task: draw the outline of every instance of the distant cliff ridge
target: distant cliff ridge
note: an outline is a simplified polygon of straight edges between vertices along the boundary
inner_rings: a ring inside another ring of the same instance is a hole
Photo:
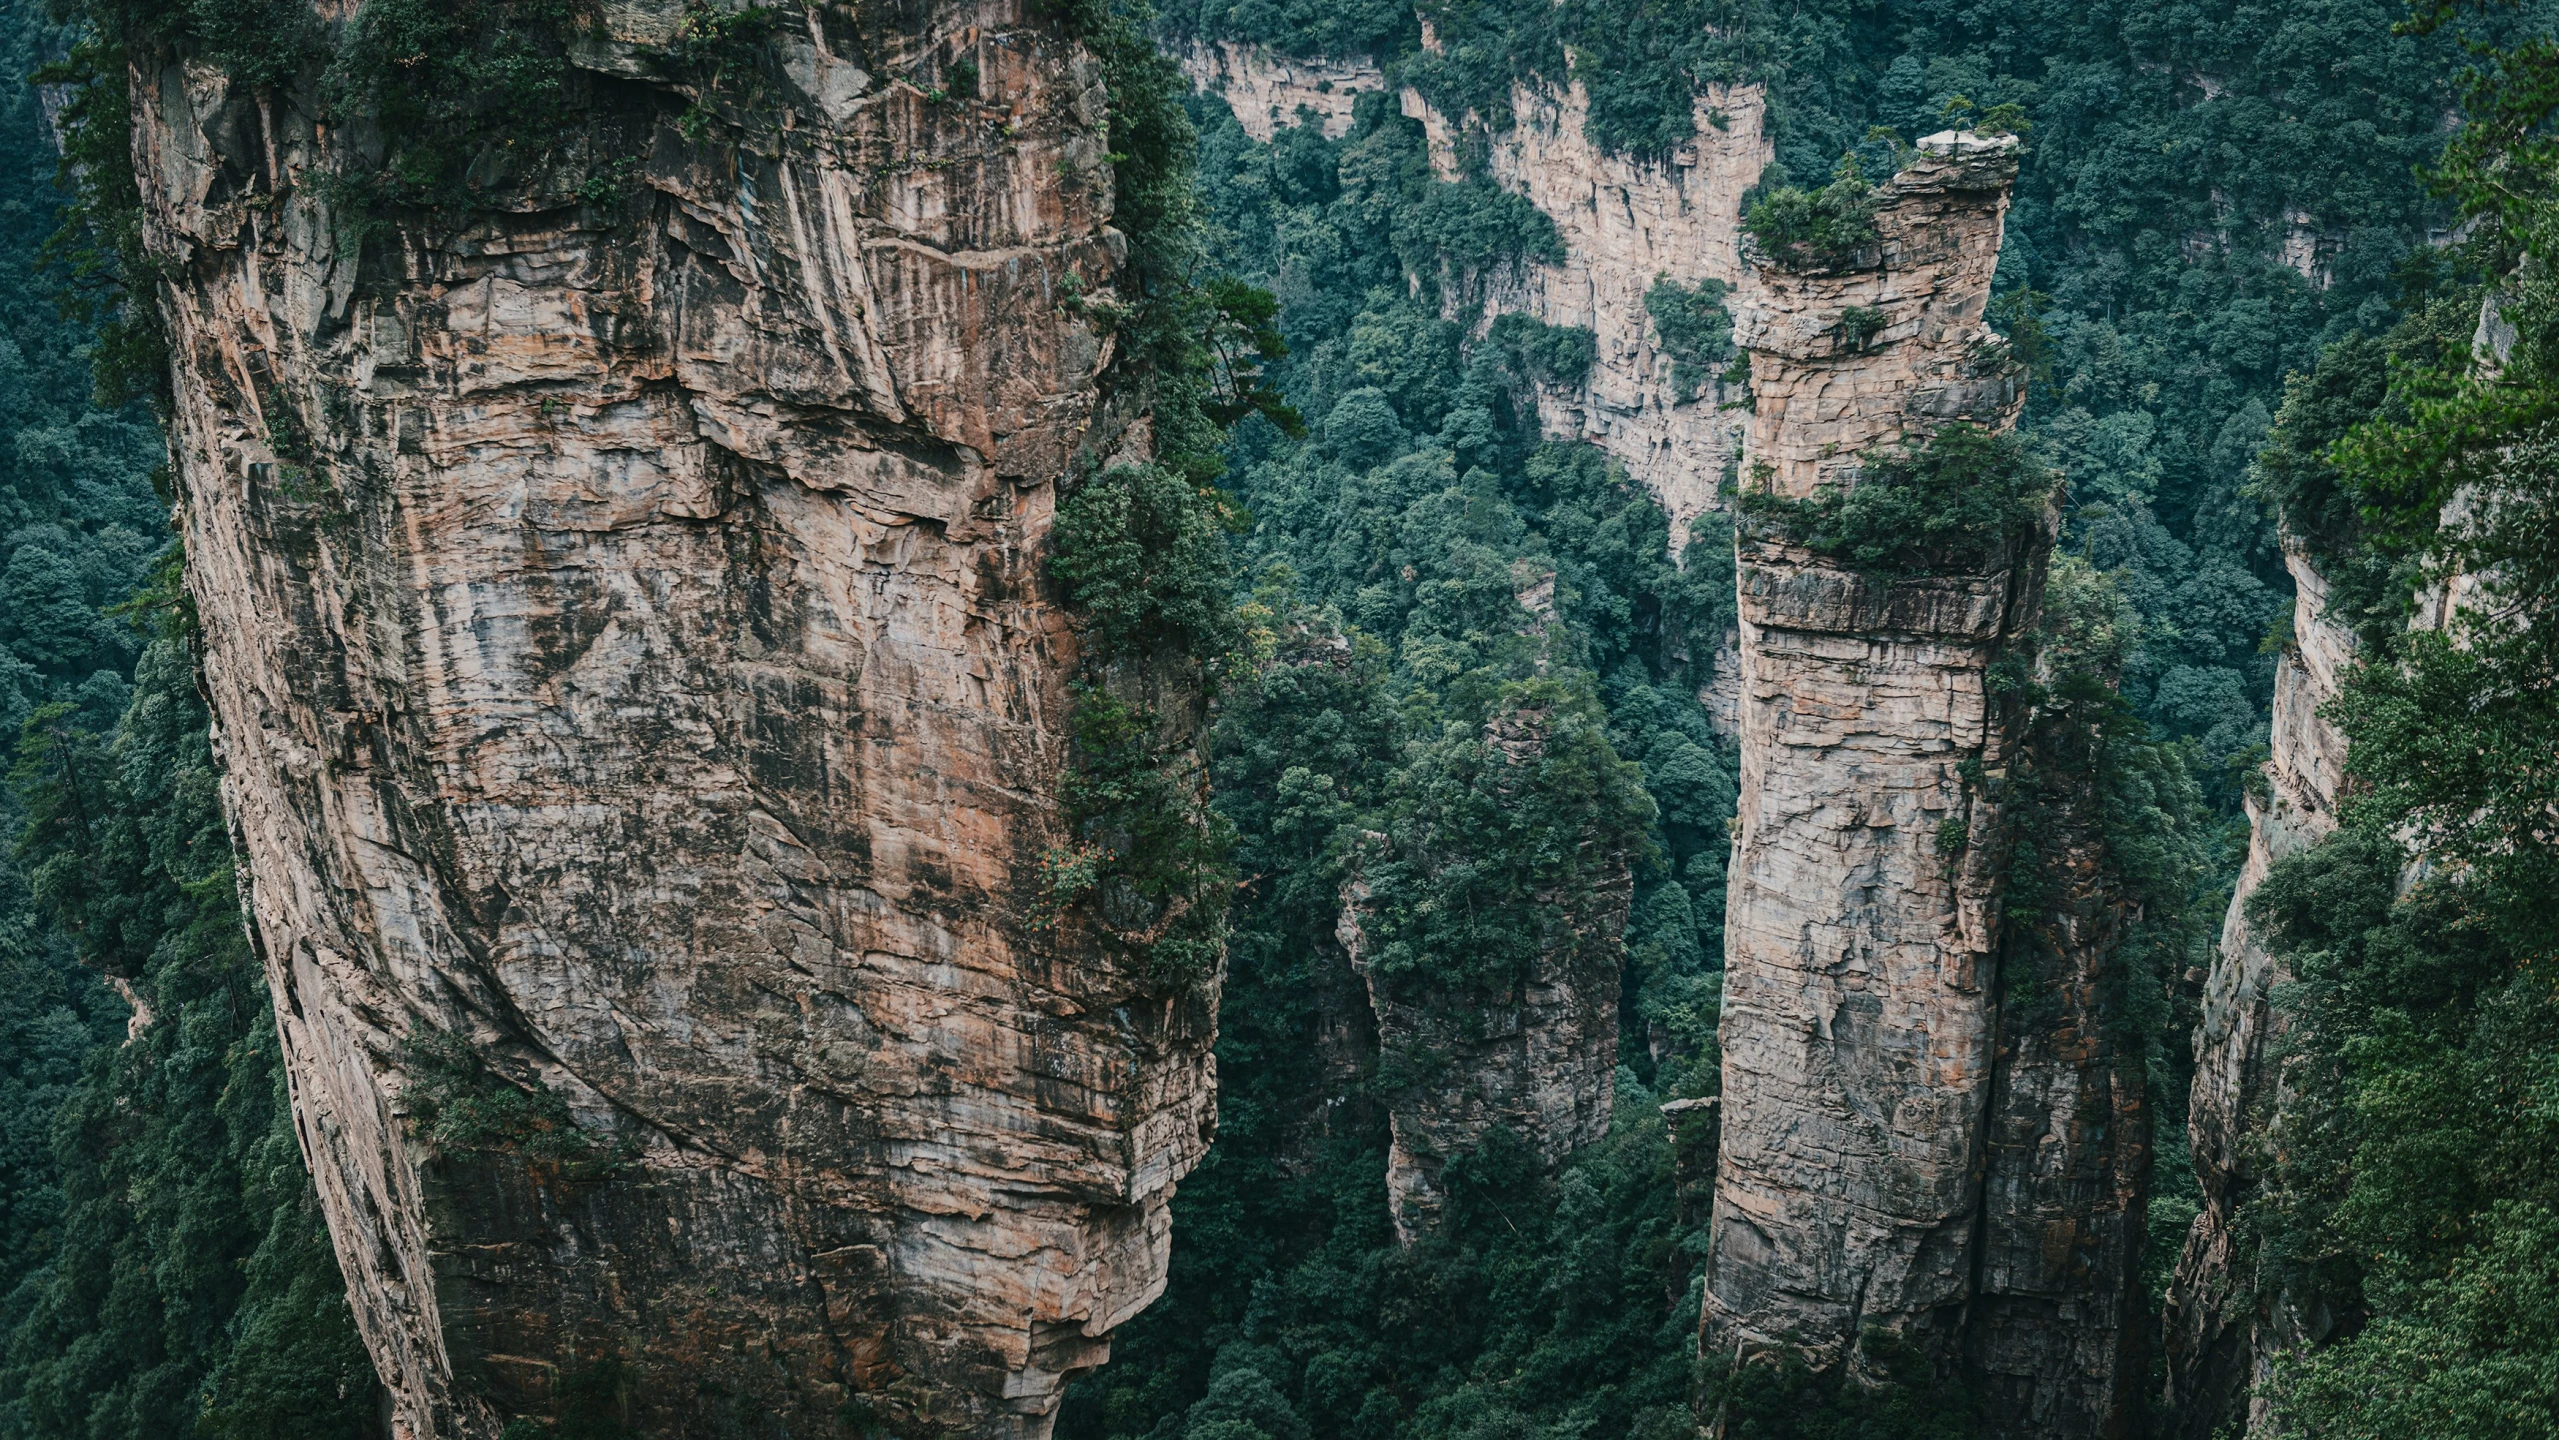
[[[1034,925],[1041,856],[1070,838],[1058,797],[1078,640],[1043,568],[1060,483],[1086,457],[1139,443],[1101,381],[1113,343],[1085,306],[1109,301],[1119,261],[1101,70],[1087,48],[1027,6],[774,10],[723,28],[673,0],[642,0],[569,46],[565,120],[492,139],[467,170],[469,205],[407,208],[351,192],[402,134],[317,122],[288,89],[256,90],[174,55],[145,56],[136,81],[144,198],[175,355],[175,450],[208,690],[307,1155],[401,1436],[480,1439],[604,1389],[648,1434],[835,1433],[837,1425],[1029,1438],[1046,1434],[1062,1388],[1164,1284],[1171,1191],[1211,1134],[1215,982],[1160,979],[1056,917]],[[749,91],[722,84],[745,45],[770,58]],[[1176,729],[1199,721],[1187,695],[1149,696]]]

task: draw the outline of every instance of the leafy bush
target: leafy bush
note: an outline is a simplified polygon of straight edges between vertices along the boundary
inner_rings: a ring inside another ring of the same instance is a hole
[[[1642,769],[1619,758],[1606,737],[1605,716],[1595,697],[1543,679],[1505,686],[1482,727],[1458,725],[1413,756],[1391,785],[1382,817],[1390,848],[1361,867],[1371,893],[1363,914],[1372,972],[1390,982],[1507,997],[1525,979],[1541,953],[1567,953],[1586,941],[1569,927],[1588,920],[1596,886],[1638,857],[1657,810],[1644,789]]]
[[[1720,280],[1706,279],[1689,288],[1660,275],[1645,294],[1645,308],[1652,321],[1659,349],[1673,360],[1673,391],[1678,400],[1691,399],[1735,352],[1732,317],[1723,300],[1731,288]]]
[[[2018,438],[1958,422],[1935,434],[1916,448],[1869,457],[1855,485],[1825,487],[1812,497],[1799,499],[1746,491],[1739,498],[1740,511],[1757,533],[1787,540],[1862,571],[1883,575],[1975,574],[1998,564],[2044,521],[2059,478],[2033,461]]]
[[[1506,352],[1516,373],[1531,383],[1574,391],[1583,385],[1596,358],[1596,338],[1588,328],[1555,326],[1521,313],[1511,312],[1497,316],[1488,332],[1488,342]]]
[[[1809,271],[1844,269],[1871,262],[1870,257],[1879,237],[1874,225],[1876,198],[1852,157],[1843,160],[1832,183],[1813,191],[1785,185],[1763,190],[1745,209],[1742,228],[1757,261],[1783,269]]]
[[[1067,602],[1083,613],[1093,645],[1108,658],[1163,652],[1209,658],[1220,654],[1234,636],[1223,503],[1216,493],[1163,463],[1116,464],[1082,481],[1061,499],[1055,521],[1051,570],[1063,585]]]

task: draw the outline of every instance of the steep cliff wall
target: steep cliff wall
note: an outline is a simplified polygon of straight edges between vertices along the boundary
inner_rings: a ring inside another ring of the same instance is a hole
[[[2281,1090],[2276,1047],[2281,1025],[2271,996],[2290,974],[2263,946],[2244,915],[2247,903],[2274,864],[2310,848],[2333,831],[2345,755],[2345,741],[2317,712],[2334,694],[2357,649],[2352,633],[2326,618],[2327,585],[2307,554],[2288,545],[2285,560],[2297,586],[2293,642],[2278,659],[2266,792],[2244,798],[2251,825],[2249,848],[2206,983],[2189,1102],[2189,1137],[2204,1201],[2185,1242],[2165,1309],[2165,1402],[2181,1436],[2211,1437],[2243,1406],[2262,1419],[2263,1403],[2247,1399],[2285,1349],[2324,1336],[2330,1322],[2316,1307],[2288,1296],[2256,1294],[2255,1268],[2233,1228],[2237,1209],[2252,1187],[2265,1131]]]
[[[1706,1299],[1706,1344],[1736,1353],[1791,1343],[1830,1363],[1854,1353],[1862,1326],[1948,1335],[1973,1285],[1983,1139],[1995,1040],[1999,818],[1970,775],[2005,767],[2017,737],[1987,688],[1988,668],[2032,627],[2043,559],[2037,545],[1980,574],[1890,581],[1830,566],[1795,544],[1746,541],[1738,574],[1742,609],[1741,798],[1727,912],[1722,1136]],[[1755,389],[1750,482],[1798,498],[1827,482],[1853,483],[1861,454],[1961,416],[1998,428],[2013,420],[2020,393],[1981,322],[2015,165],[2012,144],[1940,138],[1878,194],[1879,247],[1871,266],[1817,274],[1766,269],[1737,306]],[[1842,332],[1849,309],[1882,310],[1884,323],[1863,346]]]
[[[1224,98],[1244,130],[1254,141],[1267,143],[1282,128],[1300,123],[1300,109],[1312,111],[1325,137],[1338,139],[1350,130],[1358,95],[1386,88],[1386,76],[1374,60],[1364,56],[1303,58],[1286,56],[1244,42],[1193,40],[1175,45],[1172,53],[1196,89]]]
[[[2019,755],[2038,788],[2031,823],[2036,903],[2005,918],[2000,959],[1996,1052],[1984,1124],[1978,1268],[1964,1322],[1963,1365],[1986,1433],[2024,1440],[2131,1435],[2149,1376],[2150,1302],[2140,1275],[2152,1163],[2147,1038],[2125,1009],[2144,978],[2124,946],[2131,909],[2112,863],[2109,810],[2121,804],[2096,781],[2110,740],[2079,716],[2046,712],[2028,729]]]
[[[694,24],[678,0],[642,0],[574,42],[564,128],[495,138],[472,160],[468,211],[355,211],[339,197],[403,137],[315,119],[314,85],[255,91],[165,54],[137,70],[138,156],[175,358],[175,444],[209,694],[306,1149],[401,1436],[484,1437],[603,1374],[651,1434],[826,1433],[845,1422],[1041,1436],[1066,1375],[1106,1357],[1109,1332],[1162,1287],[1171,1188],[1202,1154],[1212,1123],[1213,987],[1158,981],[1068,924],[1025,926],[1038,856],[1067,837],[1056,797],[1077,636],[1047,590],[1043,556],[1062,477],[1112,430],[1100,381],[1112,348],[1078,298],[1108,298],[1117,256],[1101,74],[1081,45],[1014,5],[777,11],[752,96],[716,95],[668,57]],[[1178,691],[1153,696],[1177,726],[1197,720]]]
[[[2112,646],[2080,635],[2077,598],[2049,630],[2041,613],[2050,512],[1962,563],[1865,573],[1826,558],[1780,520],[1747,524],[1740,543],[1742,795],[1727,910],[1722,1127],[1701,1344],[1719,1358],[1788,1353],[1852,1377],[1901,1376],[1910,1357],[1961,1382],[1985,1434],[2043,1439],[2128,1434],[2146,1371],[2138,1266],[2150,1163],[2143,1040],[2124,1024],[2120,949],[2129,908],[2110,863],[2099,724],[2074,710],[2063,675],[2104,677]],[[1917,158],[1876,194],[1875,243],[1833,265],[1764,265],[1736,303],[1756,396],[1744,485],[1796,500],[1880,482],[1870,461],[1961,422],[1995,431],[2012,425],[2024,398],[2004,345],[1981,325],[2015,167],[2014,141],[1951,133],[1922,140]],[[2030,709],[2007,666],[2057,687]],[[2017,916],[2009,892],[2031,882],[2033,904]]]
[[[1565,254],[1559,262],[1530,264],[1492,289],[1487,312],[1520,312],[1552,325],[1589,329],[1596,340],[1596,358],[1580,390],[1543,389],[1539,409],[1549,436],[1590,439],[1624,464],[1629,476],[1648,486],[1670,514],[1674,547],[1684,544],[1690,519],[1719,505],[1717,492],[1741,440],[1744,416],[1721,408],[1739,389],[1711,377],[1696,395],[1682,394],[1646,307],[1646,294],[1662,279],[1691,288],[1708,281],[1737,286],[1744,272],[1738,247],[1741,200],[1770,159],[1763,92],[1756,86],[1712,86],[1694,99],[1695,138],[1659,162],[1610,153],[1588,139],[1589,97],[1577,81],[1561,94],[1515,85],[1510,104],[1517,123],[1491,141],[1486,170],[1497,185],[1528,198],[1555,223]],[[1407,92],[1408,112],[1420,100]]]

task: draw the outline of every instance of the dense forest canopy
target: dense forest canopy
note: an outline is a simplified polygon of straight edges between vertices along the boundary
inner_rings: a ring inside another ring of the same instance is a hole
[[[1595,449],[1540,434],[1533,389],[1579,379],[1592,337],[1509,316],[1477,335],[1441,287],[1560,245],[1552,222],[1478,173],[1447,182],[1390,96],[1365,96],[1346,136],[1296,126],[1256,144],[1212,96],[1174,108],[1173,77],[1126,14],[1092,31],[1112,70],[1123,212],[1151,286],[1128,338],[1165,387],[1162,454],[1088,482],[1060,518],[1058,581],[1098,625],[1097,659],[1173,645],[1218,679],[1211,813],[1200,813],[1135,720],[1087,694],[1072,803],[1108,853],[1053,855],[1045,883],[1060,905],[1108,884],[1183,922],[1146,942],[1157,964],[1198,971],[1227,943],[1220,1138],[1178,1201],[1173,1285],[1071,1396],[1061,1434],[1221,1440],[1689,1435],[1705,1206],[1679,1101],[1711,1096],[1733,756],[1697,698],[1733,616],[1730,527],[1709,516],[1687,534]],[[2343,1318],[2335,1341],[2280,1370],[2267,1397],[2301,1435],[2559,1435],[2559,1194],[2547,1156],[2559,1067],[2559,992],[2552,991],[2553,579],[2559,294],[2552,281],[2554,49],[2546,9],[2406,13],[2379,0],[2300,4],[1761,5],[1752,0],[1175,0],[1162,33],[1378,59],[1449,114],[1506,124],[1511,84],[1585,83],[1597,142],[1655,157],[1688,139],[1702,86],[1770,86],[1772,227],[1846,176],[1889,174],[1899,140],[1998,110],[2029,137],[1996,310],[2033,379],[2023,443],[1990,456],[2018,493],[2058,473],[2069,496],[2037,698],[2040,755],[2095,773],[2150,924],[2127,965],[2160,1128],[2146,1276],[2156,1297],[2194,1201],[2181,1120],[2194,980],[2235,871],[2292,594],[2280,537],[2306,545],[2365,649],[2334,715],[2353,743],[2348,823],[2270,877],[2250,911],[2294,967],[2298,1092],[2273,1184],[2249,1213],[2261,1287],[2316,1286]],[[147,411],[93,398],[92,360],[133,391],[133,331],[63,317],[36,265],[62,209],[43,94],[10,88],[0,193],[0,578],[0,722],[15,739],[0,879],[0,1438],[366,1435],[375,1399],[293,1133],[258,965],[243,935]],[[1340,1053],[1324,1022],[1357,997],[1335,941],[1346,879],[1369,887],[1380,982],[1461,1003],[1516,983],[1550,911],[1597,886],[1600,854],[1632,866],[1613,1129],[1554,1174],[1499,1134],[1449,1167],[1441,1227],[1399,1245],[1384,1191],[1387,1104],[1429,1055]],[[1725,1395],[1735,1436],[1965,1435],[1967,1398],[1923,1374],[1872,1392],[1755,1373]],[[1686,396],[1731,360],[1720,296],[1667,285],[1646,306]],[[62,57],[79,34],[14,4],[0,53],[13,76]],[[1533,711],[1546,739],[1529,776],[1494,775],[1487,729]],[[2460,619],[2410,631],[2416,597],[2455,572],[2477,585]],[[1899,512],[1801,517],[1854,546],[1916,523]],[[159,17],[213,35],[264,16],[198,4]],[[65,253],[112,271],[120,235],[92,230]],[[2483,367],[2472,346],[2488,293],[2504,335]],[[1878,542],[1873,565],[1926,563]]]

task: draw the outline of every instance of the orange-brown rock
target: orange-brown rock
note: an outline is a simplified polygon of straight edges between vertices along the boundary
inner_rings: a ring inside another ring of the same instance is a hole
[[[315,85],[255,93],[177,55],[139,63],[137,156],[175,362],[174,438],[190,578],[255,931],[273,984],[302,1141],[401,1436],[488,1440],[514,1415],[547,1413],[567,1376],[613,1361],[647,1434],[828,1434],[855,1422],[990,1436],[1045,1435],[1061,1389],[1163,1285],[1170,1194],[1211,1133],[1214,986],[1156,980],[1078,933],[1026,925],[1038,856],[1067,836],[1056,797],[1077,638],[1044,577],[1057,489],[1121,425],[1103,384],[1112,344],[1078,299],[1108,300],[1118,255],[1098,64],[1035,5],[779,8],[751,99],[710,97],[664,62],[681,0],[629,0],[572,47],[570,124],[490,145],[468,211],[350,213],[327,178],[378,163],[383,136],[315,116]],[[1198,720],[1179,690],[1154,696],[1176,725]],[[969,61],[974,87],[922,88]]]

